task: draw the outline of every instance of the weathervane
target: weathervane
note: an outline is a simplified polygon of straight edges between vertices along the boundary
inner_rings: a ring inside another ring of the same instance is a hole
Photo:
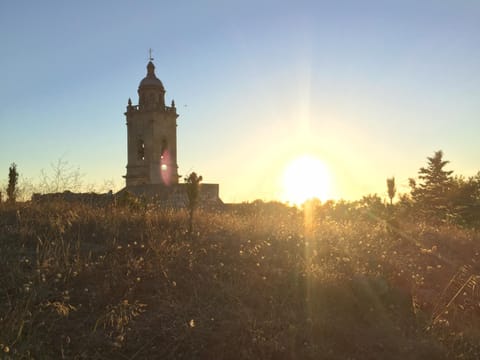
[[[152,61],[155,59],[152,57],[152,50],[150,47],[149,52],[149,60]]]

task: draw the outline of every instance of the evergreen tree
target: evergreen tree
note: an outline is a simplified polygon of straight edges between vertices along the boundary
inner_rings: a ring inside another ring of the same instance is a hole
[[[9,169],[9,179],[8,183],[7,192],[8,202],[13,203],[15,203],[16,199],[17,192],[18,174],[15,163],[12,163]]]
[[[413,179],[409,180],[412,191],[412,197],[416,204],[417,204],[426,216],[430,217],[432,215],[444,220],[449,212],[449,203],[448,194],[452,186],[452,179],[451,175],[454,171],[448,171],[443,168],[450,162],[443,159],[443,152],[440,150],[435,152],[433,157],[427,157],[428,162],[426,167],[419,168],[419,177],[420,183],[417,185]]]

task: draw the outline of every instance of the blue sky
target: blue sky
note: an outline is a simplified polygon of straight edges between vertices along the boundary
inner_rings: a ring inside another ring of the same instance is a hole
[[[180,116],[178,120],[178,162],[181,175],[196,170],[208,182],[220,183],[221,196],[226,201],[279,198],[279,179],[288,161],[306,152],[323,160],[332,172],[335,197],[355,199],[369,193],[386,194],[385,177],[396,176],[399,191],[407,191],[407,182],[436,150],[442,149],[456,174],[473,175],[480,169],[480,101],[480,3],[476,1],[190,1],[19,1],[0,3],[0,100],[0,178],[7,178],[10,162],[16,162],[22,175],[35,181],[50,164],[61,157],[85,174],[84,182],[99,184],[112,178],[121,189],[126,166],[126,127],[123,113],[129,96],[136,104],[138,83],[145,75],[149,48],[153,48],[157,75],[166,86],[168,102],[175,99]]]

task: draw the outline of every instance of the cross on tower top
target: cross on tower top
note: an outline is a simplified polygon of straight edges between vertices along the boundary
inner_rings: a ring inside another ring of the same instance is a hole
[[[150,47],[149,52],[149,60],[152,61],[155,59],[152,57],[152,50]]]

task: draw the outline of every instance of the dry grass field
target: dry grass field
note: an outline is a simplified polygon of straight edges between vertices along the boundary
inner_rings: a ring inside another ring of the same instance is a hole
[[[168,210],[151,207],[97,207],[59,203],[50,204],[24,203],[0,206],[0,358],[11,359],[475,359],[480,358],[480,309],[476,278],[480,256],[480,235],[477,231],[398,218],[388,221],[371,209],[340,218],[325,211],[303,211],[274,203],[256,203],[231,206],[221,211],[197,211],[192,234],[188,232],[188,213],[183,210]],[[451,279],[455,294],[443,291]],[[461,268],[469,280],[454,275]]]

